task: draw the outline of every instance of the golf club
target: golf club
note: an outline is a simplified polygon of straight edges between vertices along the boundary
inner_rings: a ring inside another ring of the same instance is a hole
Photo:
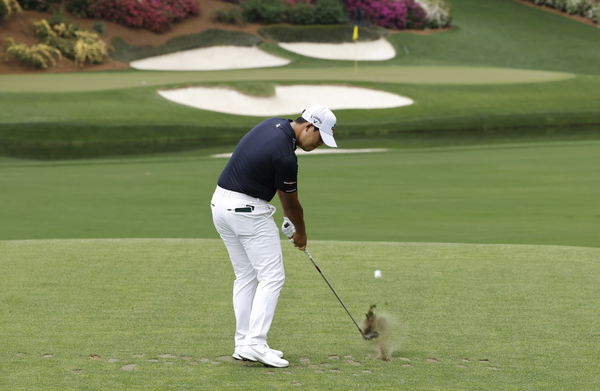
[[[304,252],[308,258],[312,263],[323,279],[329,287],[344,309],[351,319],[363,338],[366,340],[370,340],[376,338],[379,334],[375,331],[365,334],[347,308],[333,287],[323,273],[308,250],[304,248]]]

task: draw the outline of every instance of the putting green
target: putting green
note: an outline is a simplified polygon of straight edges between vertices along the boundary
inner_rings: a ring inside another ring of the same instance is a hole
[[[576,77],[570,73],[490,67],[417,66],[368,66],[360,64],[356,68],[335,66],[324,68],[274,68],[226,71],[184,72],[134,71],[32,74],[8,75],[0,75],[0,92],[57,92],[92,91],[118,89],[147,86],[158,86],[185,83],[192,83],[278,80],[295,81],[320,81],[377,82],[430,85],[435,84],[464,85],[523,83],[537,83],[563,80]]]
[[[233,390],[298,389],[449,390],[593,390],[597,384],[597,299],[600,294],[600,249],[582,247],[368,242],[310,242],[311,253],[357,318],[373,303],[396,319],[393,330],[398,348],[389,363],[371,357],[373,345],[361,340],[354,326],[305,256],[283,242],[287,279],[270,337],[271,346],[285,350],[291,368],[275,370],[231,360],[233,321],[230,299],[233,277],[225,249],[219,240],[124,239],[120,240],[78,240],[0,241],[0,283],[2,287],[0,333],[3,337],[1,388],[14,390],[83,389],[122,390],[209,390],[226,388]],[[382,269],[383,279],[373,279],[374,269]]]

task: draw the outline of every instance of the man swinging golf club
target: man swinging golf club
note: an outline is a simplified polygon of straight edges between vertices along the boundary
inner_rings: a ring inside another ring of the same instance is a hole
[[[295,121],[278,118],[270,118],[260,123],[246,134],[240,141],[220,176],[211,203],[214,224],[227,249],[236,278],[233,287],[233,304],[236,322],[234,358],[260,362],[270,367],[286,367],[290,364],[283,357],[283,352],[270,348],[267,343],[267,335],[273,319],[281,289],[285,280],[281,246],[277,227],[273,218],[276,208],[269,203],[277,192],[285,215],[292,222],[295,229],[291,239],[296,247],[302,251],[306,249],[307,237],[302,208],[298,198],[297,182],[298,166],[295,150],[297,146],[306,151],[311,151],[323,144],[337,148],[333,135],[336,124],[336,116],[325,106],[311,106],[304,110]]]

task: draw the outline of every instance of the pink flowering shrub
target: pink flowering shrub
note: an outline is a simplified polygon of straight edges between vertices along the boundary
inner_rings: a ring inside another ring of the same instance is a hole
[[[420,29],[425,27],[426,23],[426,11],[414,0],[344,0],[344,4],[348,12],[351,19],[355,20],[362,19],[381,27],[396,29]]]
[[[141,28],[160,33],[168,30],[171,25],[199,12],[198,3],[194,0],[97,0],[89,2],[88,13],[90,17],[102,19],[119,23],[129,27]]]

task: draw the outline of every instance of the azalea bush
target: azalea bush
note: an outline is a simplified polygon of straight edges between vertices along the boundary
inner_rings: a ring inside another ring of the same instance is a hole
[[[171,28],[172,24],[176,23],[190,16],[199,14],[199,10],[198,3],[194,0],[95,0],[89,2],[88,12],[91,17],[112,21],[130,27],[146,29],[158,33],[164,32]]]
[[[572,15],[578,15],[586,17],[593,20],[596,24],[600,15],[600,0],[527,0],[538,5],[548,6],[549,7],[554,8]]]
[[[426,27],[431,28],[442,28],[450,26],[451,21],[450,4],[445,0],[415,0],[425,11],[426,15]]]
[[[426,27],[426,10],[415,0],[344,0],[344,3],[352,20],[364,20],[381,27],[396,29],[421,29]]]

